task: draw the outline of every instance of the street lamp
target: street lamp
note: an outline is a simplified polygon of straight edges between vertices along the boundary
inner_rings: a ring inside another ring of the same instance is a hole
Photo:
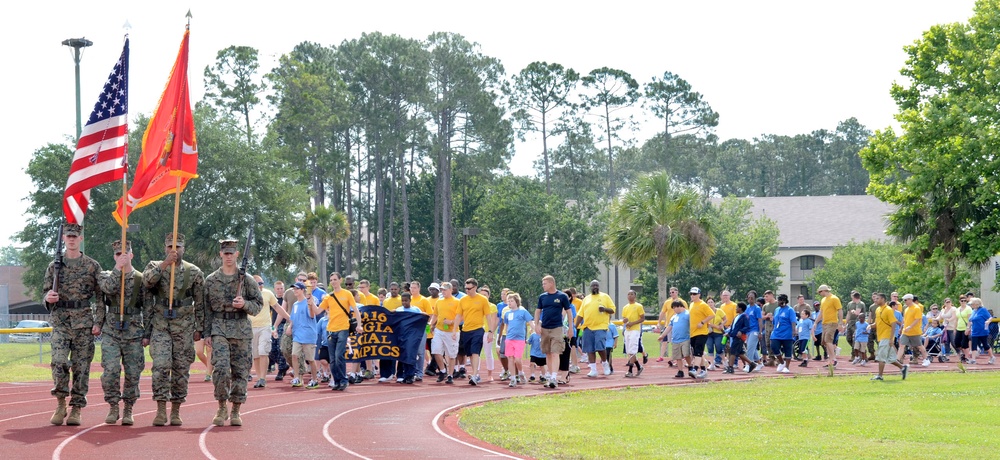
[[[73,48],[73,57],[75,65],[76,106],[76,140],[78,141],[81,135],[82,129],[81,113],[80,90],[80,62],[82,54],[80,49],[87,47],[92,46],[93,42],[85,38],[72,38],[62,41],[62,45]]]
[[[476,227],[466,227],[462,229],[464,252],[464,278],[467,279],[469,278],[470,266],[469,261],[468,240],[469,236],[474,236],[479,234],[480,229]]]

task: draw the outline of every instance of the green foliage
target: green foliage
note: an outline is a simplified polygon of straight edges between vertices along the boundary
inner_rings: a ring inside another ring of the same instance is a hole
[[[900,73],[905,78],[893,85],[890,92],[899,110],[896,116],[902,129],[900,135],[890,128],[876,132],[861,154],[863,165],[871,173],[870,193],[898,207],[890,216],[888,232],[908,242],[918,264],[937,258],[948,290],[958,277],[959,261],[967,261],[973,265],[983,263],[1000,251],[1000,211],[995,202],[1000,188],[1000,159],[996,154],[1000,141],[996,127],[1000,117],[1000,97],[996,90],[1000,77],[997,67],[996,51],[1000,45],[1000,1],[982,0],[976,3],[974,16],[967,22],[933,26],[911,45],[904,47],[909,59]]]
[[[8,245],[6,246],[0,247],[0,265],[13,266],[21,266],[23,263],[23,249],[15,247],[14,245]]]
[[[862,294],[862,300],[868,302],[870,293],[877,292],[888,294],[899,289],[898,284],[894,281],[904,269],[904,266],[909,267],[903,260],[903,247],[897,243],[873,241],[859,242],[852,241],[845,245],[834,248],[831,258],[827,260],[823,267],[815,270],[810,281],[816,285],[823,284],[829,285],[841,299],[850,299],[851,290]]]
[[[911,293],[917,296],[923,304],[929,307],[931,303],[940,303],[946,297],[956,298],[960,295],[969,292],[978,292],[980,288],[980,280],[978,270],[971,268],[960,262],[956,266],[950,283],[945,282],[945,264],[949,263],[949,259],[944,256],[941,249],[937,249],[937,254],[922,261],[918,261],[916,255],[904,252],[900,255],[905,269],[890,273],[889,280],[898,287],[895,289],[901,293]]]
[[[258,94],[267,89],[257,74],[259,66],[257,49],[246,46],[231,46],[218,52],[215,64],[211,66],[206,66],[204,73],[205,79],[205,100],[213,102],[218,106],[242,117],[245,125],[247,144],[254,144],[254,138],[251,119],[253,111],[260,101]]]
[[[690,83],[673,73],[665,71],[662,78],[653,77],[652,81],[645,85],[644,95],[654,115],[663,120],[664,124],[664,130],[662,134],[668,137],[682,133],[691,132],[704,133],[718,125],[719,116],[703,98],[701,94],[692,90]]]

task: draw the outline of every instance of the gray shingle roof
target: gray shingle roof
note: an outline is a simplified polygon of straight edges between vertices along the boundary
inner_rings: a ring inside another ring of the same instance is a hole
[[[886,216],[894,209],[892,205],[882,202],[876,197],[865,195],[843,196],[767,197],[754,197],[748,198],[752,203],[751,212],[755,217],[763,215],[776,222],[780,232],[780,248],[830,248],[848,243],[853,239],[858,242],[873,240],[892,240],[885,233],[887,223]]]

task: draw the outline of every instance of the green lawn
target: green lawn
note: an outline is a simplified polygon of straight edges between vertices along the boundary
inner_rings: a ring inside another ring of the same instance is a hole
[[[870,382],[868,376],[830,378],[758,379],[747,382],[723,382],[682,387],[648,386],[614,390],[595,390],[536,397],[519,397],[464,410],[459,424],[472,435],[523,455],[548,459],[619,458],[950,458],[994,458],[1000,445],[1000,387],[997,373],[982,373],[916,373],[903,383],[896,373],[883,383]]]
[[[46,381],[51,381],[51,371],[49,365],[51,358],[51,352],[50,343],[46,342],[42,344],[42,352],[41,367],[39,363],[39,345],[35,343],[12,343],[0,344],[0,382],[24,382],[41,380]],[[99,365],[101,360],[101,346],[99,342],[95,346],[95,355],[92,363]],[[92,377],[97,377],[101,374],[99,369],[91,372]],[[146,362],[150,363],[151,359],[146,348]],[[193,371],[197,369],[204,370],[203,366],[193,366]],[[151,373],[147,370],[142,374],[147,376]]]

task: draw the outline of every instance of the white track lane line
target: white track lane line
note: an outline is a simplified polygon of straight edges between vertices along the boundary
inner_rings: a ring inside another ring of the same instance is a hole
[[[46,412],[41,412],[29,414],[22,415],[10,418],[4,419],[0,419],[0,423],[4,422],[18,419],[32,416],[48,414],[51,412],[49,411],[44,411]]]
[[[442,436],[460,444],[477,449],[490,454],[505,458],[520,460],[521,458],[495,451],[460,440],[447,434],[440,428],[439,421],[444,415],[456,409],[466,406],[477,404],[488,401],[494,400],[497,398],[488,398],[477,401],[469,402],[458,404],[443,410],[436,415],[432,422],[435,431]]]
[[[339,413],[324,424],[323,431],[324,436],[332,445],[345,452],[356,457],[367,460],[371,460],[371,459],[349,449],[335,441],[329,433],[329,428],[332,423],[342,416],[355,411],[365,409],[379,405],[436,396],[441,396],[437,393],[433,394],[404,398],[379,402],[347,410]]]

